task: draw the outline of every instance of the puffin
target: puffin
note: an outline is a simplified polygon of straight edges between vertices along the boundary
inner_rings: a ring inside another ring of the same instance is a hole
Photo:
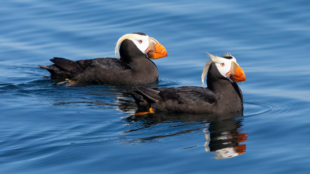
[[[56,84],[67,82],[71,84],[100,84],[116,86],[136,86],[150,84],[158,81],[158,77],[159,75],[157,67],[151,59],[159,59],[167,56],[167,52],[164,46],[160,44],[157,40],[141,32],[133,32],[135,33],[126,34],[119,38],[116,44],[115,51],[115,55],[120,55],[120,59],[107,57],[74,61],[65,58],[57,57],[49,60],[55,64],[46,66],[42,65],[37,65],[41,68],[48,70],[51,74],[51,79],[67,79]]]
[[[245,81],[246,77],[244,72],[235,59],[231,54],[223,54],[223,57],[215,56],[209,53],[210,61],[208,61],[204,67],[201,79],[204,87],[188,86],[165,88],[156,88],[136,87],[127,92],[132,96],[140,111],[146,111],[144,112],[136,112],[136,116],[147,114],[164,112],[171,113],[180,113],[203,114],[214,114],[243,113],[243,97],[242,92],[237,83]],[[204,84],[204,80],[207,75],[207,88]]]

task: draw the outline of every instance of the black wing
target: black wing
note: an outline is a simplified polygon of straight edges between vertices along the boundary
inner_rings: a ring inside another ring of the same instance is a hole
[[[216,101],[217,99],[216,94],[207,88],[198,87],[190,86],[186,86],[188,87],[168,88],[154,88],[136,87],[134,91],[130,92],[129,92],[133,97],[138,105],[141,106],[148,106],[152,103],[156,103],[160,101],[162,102],[166,102],[171,101],[176,102],[180,104],[184,104],[188,103],[191,104],[199,102],[205,102],[212,103]]]
[[[185,87],[171,88],[165,88],[159,89],[160,93],[159,94],[161,97],[163,101],[174,100],[179,102],[180,104],[183,103],[185,104],[188,103],[205,102],[212,103],[217,100],[216,94],[207,88],[191,86],[183,86]]]
[[[100,58],[84,60],[75,61],[63,58],[57,57],[55,57],[49,60],[54,63],[53,65],[45,66],[39,65],[39,67],[46,69],[50,72],[53,78],[72,78],[90,68],[98,68],[101,70],[107,70],[105,71],[114,70],[124,70],[131,69],[131,67],[125,63],[118,59],[114,58]]]
[[[89,67],[89,66],[93,67],[97,67],[101,69],[112,70],[122,70],[133,69],[130,66],[119,59],[115,58],[95,58],[97,59],[92,59],[92,63],[80,61],[77,62],[86,68],[85,69]]]

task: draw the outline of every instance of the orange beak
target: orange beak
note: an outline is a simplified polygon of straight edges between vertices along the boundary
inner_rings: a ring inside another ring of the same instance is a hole
[[[237,66],[234,71],[234,72],[231,73],[231,77],[230,77],[232,81],[237,83],[238,82],[242,82],[246,80],[246,77],[244,72],[240,66]]]
[[[167,52],[164,46],[159,43],[159,42],[152,38],[150,38],[150,51],[147,53],[149,58],[156,59],[162,58],[167,56]]]

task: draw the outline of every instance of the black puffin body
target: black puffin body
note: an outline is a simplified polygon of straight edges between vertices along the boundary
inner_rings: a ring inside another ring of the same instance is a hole
[[[239,112],[243,112],[243,97],[242,92],[236,82],[245,81],[245,76],[243,71],[236,62],[235,58],[231,59],[210,55],[212,60],[207,65],[207,70],[203,72],[207,74],[207,88],[191,86],[187,86],[174,88],[150,88],[138,87],[130,93],[137,103],[138,107],[149,111],[150,113],[155,112],[167,112],[190,113],[204,113],[221,114]],[[219,68],[224,64],[224,68]]]
[[[148,58],[158,59],[167,56],[167,53],[165,49],[158,41],[153,38],[149,37],[143,33],[133,33],[122,36],[119,40],[116,47],[116,53],[118,53],[118,46],[120,45],[119,49],[120,59],[114,58],[100,58],[84,60],[74,61],[63,58],[54,57],[51,61],[55,64],[47,66],[38,65],[41,67],[48,70],[51,74],[51,78],[67,78],[81,84],[105,84],[117,86],[131,86],[142,85],[152,83],[158,81],[158,71],[156,65]]]

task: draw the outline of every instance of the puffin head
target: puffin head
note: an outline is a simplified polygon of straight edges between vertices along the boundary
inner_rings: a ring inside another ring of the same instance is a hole
[[[213,62],[216,67],[222,78],[225,78],[234,82],[241,82],[246,80],[245,74],[241,67],[238,64],[235,58],[230,54],[223,54],[223,57],[213,56],[215,55],[209,54],[208,55],[211,60],[207,62],[207,63],[204,68],[201,78],[202,79],[202,83],[204,84],[204,80],[206,76],[210,66]]]
[[[164,46],[160,44],[157,40],[143,33],[137,32],[133,33],[124,35],[117,41],[115,49],[115,55],[120,54],[121,57],[132,57],[140,55],[145,55],[146,53],[148,57],[153,59],[157,59],[162,58],[167,56],[167,52]]]

